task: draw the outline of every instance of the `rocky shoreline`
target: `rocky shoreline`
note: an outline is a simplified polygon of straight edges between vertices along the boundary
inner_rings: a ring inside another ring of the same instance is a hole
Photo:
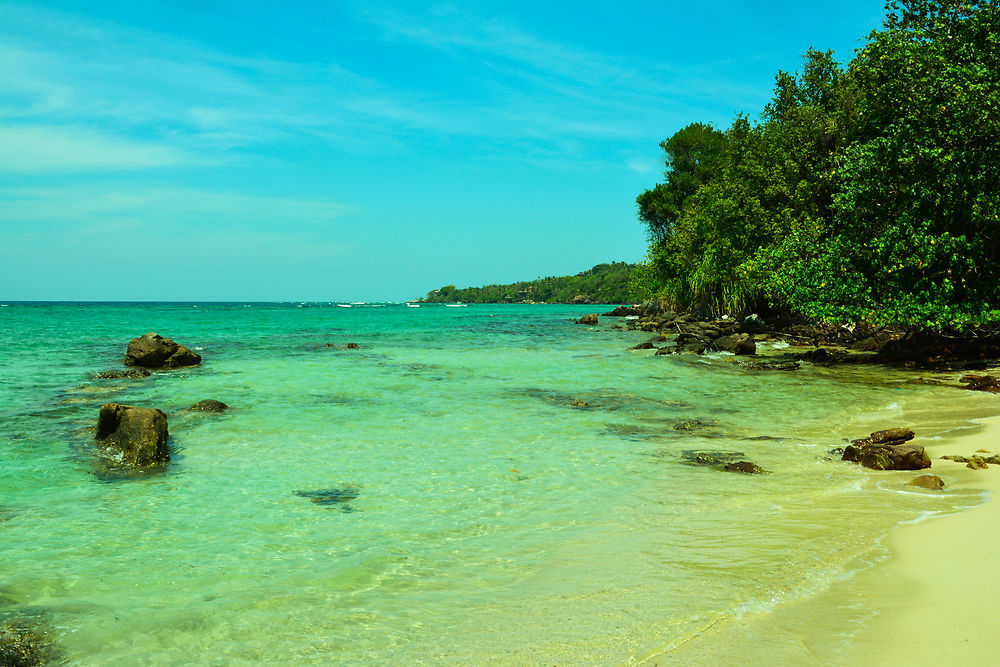
[[[635,351],[652,350],[655,356],[681,354],[696,355],[723,352],[732,354],[731,364],[756,372],[800,370],[802,362],[824,366],[847,365],[879,365],[942,371],[985,370],[1000,364],[1000,336],[993,332],[975,331],[969,335],[939,334],[886,327],[877,328],[862,324],[815,323],[782,315],[761,316],[754,313],[739,320],[726,316],[713,319],[701,319],[694,313],[674,312],[663,301],[653,300],[640,304],[619,306],[609,312],[586,314],[575,322],[581,325],[598,326],[602,317],[623,319],[623,324],[612,324],[613,329],[650,332],[652,338],[626,349]],[[908,428],[890,427],[852,441],[847,447],[830,449],[831,454],[873,470],[924,470],[933,464],[922,446],[909,443],[915,434]],[[687,462],[734,472],[754,473],[767,472],[751,462],[738,461],[739,453],[702,452]],[[996,376],[964,374],[954,382],[938,379],[914,378],[909,382],[938,385],[959,389],[1000,393],[1000,381]],[[984,457],[974,455],[970,457],[946,456],[949,460],[965,462],[973,469],[986,469],[991,462],[1000,466],[1000,456]],[[937,476],[922,476],[912,483],[930,489],[942,489],[945,483]],[[758,355],[757,343],[784,343],[787,350]]]

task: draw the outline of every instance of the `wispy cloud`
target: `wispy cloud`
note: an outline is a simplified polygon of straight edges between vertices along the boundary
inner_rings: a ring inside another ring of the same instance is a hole
[[[50,238],[55,231],[63,238],[94,238],[101,235],[142,226],[147,232],[198,238],[210,232],[230,234],[254,229],[281,236],[327,234],[342,216],[356,211],[350,206],[331,201],[250,195],[231,191],[215,191],[186,187],[140,186],[125,184],[106,184],[98,186],[68,186],[0,188],[0,225],[21,231],[8,237],[11,241]],[[206,221],[211,221],[211,228],[205,228]]]
[[[102,168],[107,169],[141,169],[174,165],[192,161],[189,155],[174,147],[160,143],[138,141],[118,136],[112,136],[86,128],[66,126],[12,125],[0,126],[0,171],[34,172],[41,170],[53,171]]]

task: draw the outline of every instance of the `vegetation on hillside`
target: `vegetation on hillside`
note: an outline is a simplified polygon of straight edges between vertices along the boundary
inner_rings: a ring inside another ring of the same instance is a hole
[[[430,292],[420,301],[441,303],[448,302],[475,303],[595,303],[614,304],[632,302],[635,297],[630,288],[630,277],[635,266],[621,261],[608,264],[600,264],[587,271],[572,276],[550,277],[504,285],[492,285],[457,289],[453,284]]]
[[[757,119],[739,116],[725,132],[696,122],[662,142],[667,169],[664,182],[638,196],[639,216],[650,232],[649,258],[636,272],[632,283],[641,296],[661,296],[681,308],[703,303],[730,314],[770,305],[814,318],[936,328],[1000,321],[1000,4],[992,0],[970,2],[906,0],[888,4],[886,21],[844,67],[830,51],[808,50],[800,73],[778,72],[773,97]]]

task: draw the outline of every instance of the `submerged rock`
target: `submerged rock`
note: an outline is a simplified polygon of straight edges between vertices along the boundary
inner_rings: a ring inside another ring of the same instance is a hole
[[[993,393],[1000,393],[1000,383],[997,378],[991,375],[980,376],[974,375],[965,375],[960,378],[960,382],[966,384],[966,389],[977,391],[985,391]]]
[[[131,339],[124,360],[125,365],[149,368],[173,368],[197,365],[201,363],[201,357],[186,347],[177,343],[154,332],[149,332],[138,338]]]
[[[360,345],[356,343],[349,343],[345,345],[346,349],[360,349]]]
[[[763,468],[749,461],[738,461],[740,462],[730,463],[724,466],[725,471],[742,473],[747,474],[758,474],[766,472]]]
[[[126,370],[107,370],[99,372],[94,375],[94,379],[139,379],[151,376],[150,371],[142,368],[134,368]]]
[[[55,647],[41,632],[24,624],[13,621],[6,621],[0,625],[0,664],[4,667],[34,667],[48,664],[55,656]]]
[[[583,408],[589,407],[589,405],[586,401],[579,399],[574,399],[571,404],[572,407]]]
[[[910,485],[932,490],[939,490],[945,487],[945,483],[940,477],[933,475],[922,475],[915,478],[908,483]]]
[[[592,313],[583,316],[575,322],[578,324],[593,325],[598,325],[598,313]]]
[[[212,412],[218,413],[223,412],[229,409],[228,405],[220,401],[212,399],[205,399],[194,404],[188,409],[193,411]]]
[[[305,498],[315,504],[327,506],[339,506],[346,512],[353,511],[347,503],[352,500],[356,499],[360,493],[360,489],[353,487],[338,487],[336,488],[314,490],[297,490],[293,491],[294,495]]]
[[[754,362],[732,359],[733,364],[750,370],[761,371],[794,371],[800,369],[800,364],[795,361],[787,361],[783,360],[771,361]]]
[[[124,467],[139,468],[170,462],[169,451],[166,444],[168,433],[166,416],[161,410],[110,403],[101,406],[97,427],[96,440],[113,458],[115,463]]]

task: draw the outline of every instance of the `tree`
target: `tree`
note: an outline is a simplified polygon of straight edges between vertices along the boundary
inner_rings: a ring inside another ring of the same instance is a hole
[[[665,153],[665,181],[639,195],[637,199],[640,219],[647,225],[651,241],[655,244],[662,244],[671,235],[676,221],[682,214],[684,203],[701,186],[711,181],[716,174],[726,149],[725,135],[708,124],[692,123],[659,144]]]

